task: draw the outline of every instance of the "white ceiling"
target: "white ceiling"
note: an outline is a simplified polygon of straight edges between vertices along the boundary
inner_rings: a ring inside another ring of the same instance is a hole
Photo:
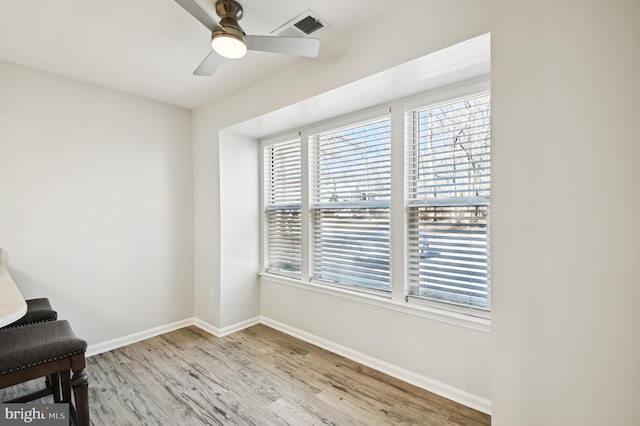
[[[188,108],[199,107],[235,90],[295,60],[311,61],[315,59],[249,51],[246,57],[239,60],[227,60],[213,77],[198,77],[191,74],[210,50],[210,32],[172,0],[0,0],[0,59]],[[310,9],[330,25],[312,34],[321,40],[321,47],[335,41],[401,0],[239,0],[244,8],[244,18],[239,22],[248,34],[267,35],[286,22]],[[214,0],[198,0],[201,5],[217,19],[213,7]]]

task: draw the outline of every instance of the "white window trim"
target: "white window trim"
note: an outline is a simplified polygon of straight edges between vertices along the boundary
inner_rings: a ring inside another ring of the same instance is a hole
[[[339,116],[306,126],[305,128],[307,135],[315,134],[348,126],[358,123],[376,119],[389,114],[390,110],[390,104],[383,104],[348,114]],[[308,138],[304,141],[308,143]]]
[[[305,127],[262,139],[262,148],[267,144],[282,142],[293,135],[301,137],[302,183],[301,214],[302,220],[302,262],[300,279],[271,274],[263,270],[260,274],[263,280],[332,295],[434,320],[481,331],[490,332],[491,324],[491,312],[456,305],[425,300],[407,296],[408,284],[408,265],[407,259],[409,243],[406,234],[408,203],[406,195],[404,121],[405,111],[416,108],[450,102],[490,90],[490,76],[487,75],[414,95],[391,102],[311,124]],[[348,125],[390,113],[392,126],[390,228],[391,232],[391,298],[387,292],[383,295],[373,291],[310,279],[311,256],[310,237],[310,213],[309,152],[308,135],[319,132]],[[261,241],[261,256],[264,256],[264,241]],[[264,215],[264,205],[261,204],[261,214]],[[261,166],[264,160],[261,148]],[[260,197],[263,204],[262,184]],[[263,239],[264,230],[260,230]],[[263,258],[260,265],[264,265]]]
[[[485,92],[490,91],[490,81],[488,76],[483,78],[471,80],[463,83],[445,87],[435,90],[411,96],[402,100],[401,103],[403,110],[408,110],[425,107],[436,107],[440,105],[446,104],[478,94]]]

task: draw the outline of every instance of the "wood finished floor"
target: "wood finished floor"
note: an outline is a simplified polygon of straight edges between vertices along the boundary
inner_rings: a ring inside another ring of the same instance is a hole
[[[87,359],[92,425],[159,425],[163,426],[234,425],[450,425],[470,426],[491,425],[489,416],[455,403],[263,325],[257,325],[222,338],[217,338],[195,327],[188,327]],[[0,401],[41,384],[31,383],[0,391]]]

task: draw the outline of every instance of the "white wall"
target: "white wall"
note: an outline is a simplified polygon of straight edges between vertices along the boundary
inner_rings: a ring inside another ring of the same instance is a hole
[[[494,311],[493,316],[493,424],[497,426],[526,425],[608,425],[625,426],[640,425],[640,240],[640,166],[640,4],[637,0],[512,2],[498,1],[492,30],[493,144],[492,267]]]
[[[193,230],[191,123],[190,111],[0,61],[0,245],[5,251],[6,265],[26,298],[47,296],[62,318],[69,319],[78,334],[93,344],[192,317]]]
[[[216,117],[195,109],[192,116],[193,160],[194,232],[194,262],[193,277],[194,281],[193,290],[194,301],[193,306],[195,317],[217,327],[220,327],[220,270],[221,266],[220,245],[220,162],[218,138],[218,129],[224,128],[216,123]],[[210,298],[211,288],[214,292],[214,297]]]
[[[248,277],[236,278],[215,269],[217,262],[226,262],[224,229],[238,223],[221,213],[219,209],[234,209],[233,200],[222,195],[226,192],[243,192],[249,188],[241,188],[232,180],[226,179],[222,170],[229,164],[233,164],[232,152],[224,147],[230,140],[224,129],[236,124],[321,94],[356,80],[487,32],[489,14],[482,2],[472,1],[446,2],[415,0],[406,2],[406,7],[394,8],[334,45],[324,46],[318,60],[301,60],[255,84],[194,112],[194,152],[201,153],[194,157],[196,221],[195,315],[219,327],[228,327],[219,314],[229,303],[237,304],[239,300],[225,300],[226,288],[248,285]],[[344,346],[452,387],[457,392],[482,402],[490,399],[490,336],[487,332],[462,328],[392,310],[386,310],[343,299],[335,299],[289,286],[262,284],[260,290],[261,313],[269,318]],[[406,30],[400,42],[379,28],[399,25]],[[211,303],[207,296],[210,286],[220,289],[221,299]],[[248,310],[243,315],[234,317],[235,321],[250,320],[252,311]],[[258,226],[257,217],[245,217],[247,226]],[[249,292],[244,303],[249,306],[254,303],[255,292]],[[246,244],[246,251],[257,250],[257,240]],[[222,248],[208,241],[222,238]],[[219,180],[214,175],[219,163],[221,166]],[[394,335],[393,343],[380,337]]]
[[[224,328],[260,316],[260,295],[258,279],[260,254],[259,247],[260,242],[259,177],[259,145],[256,140],[229,132],[225,132],[223,141],[220,145],[220,178],[223,184],[220,189],[220,205],[221,225],[220,233],[221,255],[220,318],[219,328]]]

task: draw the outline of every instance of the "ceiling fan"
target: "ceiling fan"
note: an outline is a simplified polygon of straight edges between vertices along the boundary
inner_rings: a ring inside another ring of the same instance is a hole
[[[216,23],[214,19],[197,4],[196,0],[174,0],[183,8],[212,32],[212,50],[192,74],[200,76],[212,76],[226,57],[234,59],[243,57],[248,50],[279,53],[310,57],[317,57],[319,50],[319,40],[314,38],[246,35],[238,23],[243,16],[243,8],[236,0],[216,0],[215,9],[220,18],[220,22]]]

